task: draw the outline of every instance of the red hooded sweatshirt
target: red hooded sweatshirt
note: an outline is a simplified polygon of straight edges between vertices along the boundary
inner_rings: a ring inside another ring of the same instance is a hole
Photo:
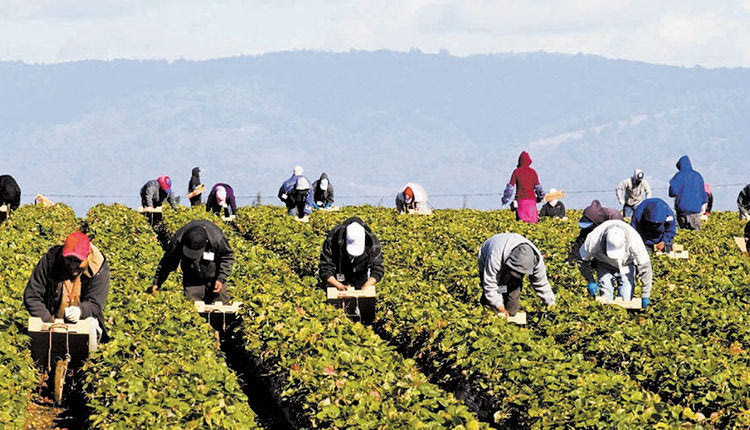
[[[525,150],[519,155],[518,166],[513,172],[510,180],[509,185],[516,187],[516,200],[531,198],[536,199],[534,187],[539,184],[539,181],[537,173],[530,165],[532,161],[529,155]]]

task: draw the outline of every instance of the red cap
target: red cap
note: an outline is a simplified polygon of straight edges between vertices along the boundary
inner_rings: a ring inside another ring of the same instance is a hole
[[[412,201],[414,197],[413,190],[410,188],[412,187],[406,187],[403,193],[406,199],[407,203]]]
[[[162,190],[169,192],[171,189],[172,182],[170,177],[168,176],[161,176],[157,178],[157,182],[158,182]]]
[[[63,257],[73,256],[84,262],[88,257],[90,249],[90,241],[89,237],[82,233],[77,231],[70,234],[65,241],[62,252]]]

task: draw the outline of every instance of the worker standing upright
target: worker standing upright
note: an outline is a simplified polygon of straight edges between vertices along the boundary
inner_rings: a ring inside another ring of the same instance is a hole
[[[685,155],[679,159],[676,165],[679,171],[672,178],[669,183],[669,196],[675,198],[675,208],[677,220],[679,227],[692,230],[700,230],[701,222],[701,216],[703,205],[707,203],[707,197],[704,182],[702,175],[693,169],[689,157]]]
[[[526,151],[522,151],[519,157],[517,167],[512,173],[510,180],[506,187],[501,201],[503,205],[507,204],[511,199],[515,190],[515,199],[517,203],[516,215],[518,220],[529,223],[538,223],[537,203],[541,201],[544,196],[544,191],[542,186],[539,181],[537,173],[534,169],[530,167],[532,161],[529,155]]]
[[[191,176],[188,186],[188,194],[193,193],[201,184],[200,175],[200,171],[199,167],[195,167],[192,169]],[[201,193],[197,192],[191,197],[189,199],[191,206],[192,207],[200,205],[202,201]]]

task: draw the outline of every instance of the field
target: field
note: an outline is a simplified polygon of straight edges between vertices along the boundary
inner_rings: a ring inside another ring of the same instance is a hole
[[[750,428],[750,312],[750,259],[741,255],[732,238],[745,227],[733,213],[716,213],[700,232],[679,231],[677,241],[692,253],[689,261],[655,257],[651,308],[640,313],[602,306],[585,295],[585,284],[575,265],[567,261],[570,242],[577,236],[576,213],[569,221],[545,220],[535,226],[517,223],[509,211],[440,210],[430,217],[399,216],[392,210],[367,206],[345,208],[340,212],[313,214],[309,223],[297,223],[277,207],[242,207],[234,223],[225,223],[200,209],[165,210],[164,223],[154,231],[142,216],[122,205],[96,206],[81,220],[64,204],[48,208],[24,206],[0,227],[2,295],[0,303],[0,428],[28,428],[39,407],[39,373],[28,354],[27,315],[20,298],[31,270],[43,253],[77,227],[87,232],[108,259],[113,276],[105,314],[111,339],[92,355],[77,376],[74,397],[81,400],[67,411],[80,428],[128,429],[133,428],[459,428]],[[157,294],[146,294],[167,237],[192,219],[209,219],[221,227],[235,252],[235,267],[227,286],[234,299],[242,302],[241,320],[232,335],[219,339],[182,295],[179,276],[174,274]],[[377,317],[372,327],[351,321],[338,309],[328,305],[316,277],[319,254],[327,230],[354,214],[365,220],[383,243],[386,275],[378,285]],[[522,307],[529,315],[529,324],[520,328],[480,308],[476,255],[481,243],[493,234],[507,231],[521,233],[541,248],[558,305],[548,311],[529,287],[524,289]]]

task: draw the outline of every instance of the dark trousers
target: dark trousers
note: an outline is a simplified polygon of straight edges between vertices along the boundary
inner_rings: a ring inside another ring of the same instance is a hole
[[[504,306],[510,315],[510,316],[514,316],[520,309],[521,285],[510,285],[507,292],[503,294],[503,298]],[[497,312],[496,308],[492,307],[483,294],[481,295],[480,302],[481,304],[490,308],[493,312]]]
[[[692,230],[699,231],[701,226],[701,222],[700,213],[690,213],[678,212],[676,216],[679,228],[687,229]]]
[[[209,285],[197,286],[183,287],[184,293],[189,300],[198,301],[202,301],[207,304],[211,304],[215,301],[220,301],[225,304],[229,303],[231,301],[231,297],[226,292],[226,285],[220,293],[213,293],[214,284],[212,281]]]

